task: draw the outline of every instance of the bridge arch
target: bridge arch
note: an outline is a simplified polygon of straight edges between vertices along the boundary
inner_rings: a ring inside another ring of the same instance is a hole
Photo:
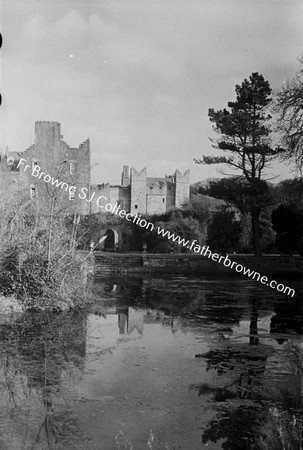
[[[105,231],[104,236],[106,236],[106,239],[104,243],[104,251],[116,251],[118,247],[119,243],[119,236],[117,230],[110,228],[109,228]]]

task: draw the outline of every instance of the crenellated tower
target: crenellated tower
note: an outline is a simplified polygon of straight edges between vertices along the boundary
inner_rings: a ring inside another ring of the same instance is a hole
[[[182,174],[179,170],[176,170],[175,175],[175,207],[180,208],[186,201],[187,203],[189,199],[190,181],[190,172],[189,170],[185,171],[183,175]]]
[[[55,157],[59,153],[61,146],[61,126],[59,122],[45,121],[36,121],[35,124],[35,146],[40,149],[40,153],[47,153]]]

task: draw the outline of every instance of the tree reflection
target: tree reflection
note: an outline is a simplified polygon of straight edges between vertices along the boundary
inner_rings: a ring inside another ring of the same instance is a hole
[[[277,390],[273,396],[274,388],[266,370],[267,360],[274,354],[274,347],[260,343],[258,332],[258,319],[259,301],[255,298],[251,299],[248,343],[239,343],[234,339],[219,341],[217,347],[203,354],[195,356],[206,361],[208,371],[213,370],[218,376],[218,383],[221,387],[202,384],[191,387],[198,390],[199,395],[210,395],[217,406],[217,417],[210,421],[202,436],[203,444],[211,441],[216,442],[221,439],[226,439],[221,445],[224,450],[259,450],[300,449],[299,440],[293,439],[293,435],[298,428],[294,427],[288,441],[296,442],[296,446],[289,447],[277,446],[280,439],[269,441],[266,437],[265,428],[269,421],[269,413],[272,403],[279,401],[285,406],[287,402],[283,401],[283,392],[279,391],[280,395],[277,399]],[[288,418],[292,417],[295,400],[293,399],[290,405],[288,401],[286,414]]]
[[[2,392],[0,403],[2,412],[0,416],[6,412],[10,420],[10,427],[15,429],[14,436],[19,436],[22,441],[19,448],[45,449],[73,448],[73,440],[83,438],[83,433],[80,429],[69,405],[68,389],[63,387],[73,377],[80,376],[83,370],[86,351],[86,316],[84,312],[74,311],[66,313],[56,314],[45,313],[25,314],[19,319],[10,323],[2,323],[0,327],[0,349],[1,373],[0,383]]]
[[[295,335],[302,336],[303,316],[303,305],[300,299],[288,299],[281,302],[277,302],[274,306],[275,315],[271,319],[270,329],[270,333],[276,336],[276,339],[278,343],[282,344],[287,341],[290,335]]]

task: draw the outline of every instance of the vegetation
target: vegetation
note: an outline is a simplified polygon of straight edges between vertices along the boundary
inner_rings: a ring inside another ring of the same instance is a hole
[[[303,207],[296,204],[289,204],[287,205],[279,205],[272,213],[272,218],[273,228],[277,235],[276,242],[278,249],[283,253],[298,253],[303,257]]]
[[[86,262],[74,253],[75,243],[74,238],[69,233],[65,225],[65,216],[53,200],[48,209],[45,204],[42,213],[38,204],[33,200],[26,199],[21,192],[13,192],[13,197],[4,197],[4,194],[0,199],[1,208],[0,245],[0,293],[7,296],[13,296],[19,300],[28,308],[47,308],[64,309],[82,302],[87,294],[87,272],[85,268]]]
[[[212,220],[208,226],[207,233],[207,243],[212,250],[213,251],[221,253],[229,253],[238,252],[242,250],[241,245],[241,237],[242,229],[241,222],[237,220],[235,211],[223,207],[223,208],[214,214]]]

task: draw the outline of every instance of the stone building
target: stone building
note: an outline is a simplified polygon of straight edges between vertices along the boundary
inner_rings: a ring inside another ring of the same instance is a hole
[[[190,174],[188,170],[183,174],[177,169],[173,175],[161,178],[147,177],[146,167],[140,171],[125,165],[123,168],[120,185],[102,184],[91,186],[91,154],[89,138],[76,148],[70,147],[63,139],[61,132],[61,126],[59,122],[39,121],[35,124],[35,139],[33,144],[23,152],[7,152],[0,157],[0,191],[7,189],[11,190],[9,186],[14,184],[24,196],[30,198],[46,209],[51,205],[55,205],[58,211],[77,212],[83,215],[105,211],[100,204],[120,205],[121,209],[134,215],[138,213],[143,215],[160,214],[174,208],[178,208],[189,199],[189,192]],[[103,202],[96,202],[102,196]]]
[[[37,202],[42,206],[56,205],[57,209],[84,214],[88,214],[90,209],[88,203],[79,197],[78,193],[81,188],[86,188],[89,193],[91,186],[91,155],[89,138],[76,148],[71,147],[62,139],[60,122],[35,122],[35,143],[22,152],[7,152],[1,156],[0,167],[0,179],[7,184],[16,183],[25,195]]]
[[[146,167],[139,172],[134,168],[129,169],[126,165],[123,168],[121,179],[121,185],[115,185],[105,184],[92,186],[91,192],[93,196],[91,203],[91,211],[95,213],[103,211],[102,207],[98,206],[102,202],[96,202],[97,198],[104,197],[103,204],[108,203],[112,204],[113,206],[117,203],[124,210],[133,214],[139,213],[143,215],[160,214],[165,212],[174,208],[180,208],[183,204],[189,200],[190,174],[189,169],[183,174],[177,169],[173,175],[161,178],[147,177]]]

